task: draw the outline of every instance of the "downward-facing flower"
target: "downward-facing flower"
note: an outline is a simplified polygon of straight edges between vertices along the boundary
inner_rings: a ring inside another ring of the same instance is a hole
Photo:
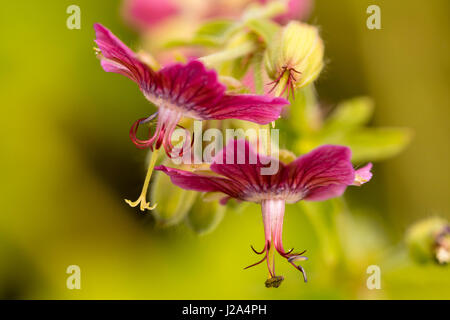
[[[156,72],[138,59],[137,55],[107,29],[99,24],[95,24],[94,28],[96,32],[97,54],[105,71],[122,74],[137,83],[140,89],[148,100],[158,107],[159,111],[148,117],[137,120],[133,125],[130,131],[130,137],[138,148],[150,148],[153,152],[143,189],[141,195],[137,201],[133,202],[126,200],[133,207],[140,204],[140,210],[153,209],[146,200],[147,189],[156,159],[157,150],[163,145],[169,157],[174,148],[171,141],[171,136],[182,116],[200,120],[219,119],[240,119],[254,122],[260,124],[266,124],[279,118],[282,107],[289,103],[284,99],[266,96],[252,95],[232,95],[225,93],[226,87],[219,82],[215,71],[206,69],[200,61],[191,61],[186,64],[171,64]],[[136,135],[140,124],[150,121],[157,117],[157,124],[154,134],[149,133],[149,138],[145,140],[138,139]]]
[[[295,263],[307,259],[302,252],[296,253],[293,249],[286,251],[283,246],[282,239],[282,233],[285,203],[294,203],[301,200],[314,201],[321,201],[336,197],[341,196],[349,185],[359,185],[370,179],[368,166],[356,171],[350,162],[351,152],[348,147],[327,145],[317,148],[309,153],[299,157],[287,164],[260,154],[256,153],[246,140],[236,140],[228,144],[214,159],[210,167],[213,174],[202,174],[161,166],[155,168],[166,173],[174,184],[182,188],[204,192],[218,192],[223,194],[222,203],[232,198],[244,201],[261,203],[265,234],[265,241],[264,248],[259,252],[252,248],[257,254],[264,256],[261,260],[248,267],[252,267],[267,260],[269,278],[266,282],[266,287],[278,287],[284,278],[275,274],[274,255],[275,250],[292,265],[302,272],[305,282],[306,276],[304,269]],[[264,175],[261,170],[273,165],[273,162],[278,162],[278,171],[271,175]],[[364,182],[361,177],[368,178]]]

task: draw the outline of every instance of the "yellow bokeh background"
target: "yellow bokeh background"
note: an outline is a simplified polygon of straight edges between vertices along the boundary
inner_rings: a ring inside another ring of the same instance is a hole
[[[368,291],[365,285],[367,261],[355,259],[354,272],[342,279],[340,273],[327,271],[314,256],[320,249],[320,240],[311,227],[311,221],[294,205],[287,208],[284,235],[286,246],[308,248],[311,260],[303,264],[311,279],[305,285],[297,271],[280,261],[278,267],[287,279],[277,291],[264,288],[266,271],[263,266],[242,270],[257,259],[248,246],[252,244],[259,248],[263,242],[263,227],[258,206],[252,204],[239,212],[229,210],[215,232],[199,237],[184,225],[163,229],[155,228],[152,217],[127,206],[123,200],[138,194],[144,174],[145,152],[135,148],[127,136],[130,125],[153,110],[134,84],[123,76],[104,73],[95,57],[93,23],[102,22],[133,48],[139,45],[138,36],[122,22],[119,2],[78,0],[75,4],[81,7],[81,30],[68,30],[66,9],[73,1],[5,1],[0,12],[1,47],[0,90],[2,113],[0,130],[2,182],[0,188],[2,208],[0,216],[0,298],[57,299],[235,299],[450,298],[450,273],[448,267],[416,265],[400,254],[400,258],[391,260],[382,275],[382,290]],[[327,65],[317,85],[320,98],[330,104],[359,95],[370,95],[376,103],[373,125],[410,127],[414,133],[412,143],[401,155],[389,160],[375,163],[373,181],[360,189],[350,189],[346,196],[351,207],[374,220],[384,240],[393,251],[376,252],[370,263],[378,263],[378,258],[397,254],[408,226],[419,219],[436,215],[450,217],[449,82],[449,21],[450,3],[446,0],[424,1],[376,1],[381,8],[382,30],[366,29],[366,8],[374,1],[358,0],[317,0],[310,22],[319,25],[326,47]],[[81,290],[68,290],[66,268],[73,264],[81,267]]]

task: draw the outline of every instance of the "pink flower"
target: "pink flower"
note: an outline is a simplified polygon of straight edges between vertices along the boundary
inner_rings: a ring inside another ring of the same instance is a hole
[[[262,251],[253,250],[258,254],[265,256],[250,268],[266,260],[269,272],[269,278],[266,282],[266,286],[278,287],[284,278],[275,274],[274,261],[274,250],[278,253],[297,269],[301,271],[306,282],[306,274],[302,267],[294,263],[308,259],[303,256],[304,251],[296,254],[292,250],[286,251],[283,246],[282,239],[282,232],[285,203],[294,203],[301,200],[314,201],[321,201],[336,197],[341,196],[349,185],[354,185],[358,175],[364,172],[365,178],[370,179],[368,165],[361,171],[355,171],[351,163],[351,151],[348,147],[327,145],[317,148],[309,153],[299,157],[288,165],[278,161],[279,171],[272,175],[261,175],[261,169],[267,167],[269,163],[277,160],[256,153],[246,140],[237,140],[229,143],[220,153],[216,155],[210,168],[216,175],[205,175],[162,166],[155,168],[166,173],[174,184],[182,188],[204,192],[223,192],[222,205],[230,198],[261,203],[265,234],[265,245]]]
[[[287,23],[292,20],[302,20],[306,19],[309,15],[312,9],[313,5],[313,0],[287,0],[287,8],[286,13],[280,15],[274,18],[275,21],[283,25]],[[258,0],[260,3],[265,4],[273,0]]]
[[[156,72],[138,59],[135,53],[127,47],[107,29],[99,24],[95,24],[96,42],[100,50],[99,57],[104,71],[122,74],[136,82],[147,99],[159,108],[158,121],[156,131],[152,137],[145,141],[137,139],[135,135],[139,124],[156,117],[156,113],[145,119],[140,119],[132,126],[131,135],[134,143],[141,148],[159,148],[162,144],[168,152],[171,147],[170,137],[181,117],[187,117],[200,120],[219,119],[240,119],[262,124],[270,123],[278,118],[283,107],[289,103],[286,99],[260,95],[231,95],[225,93],[226,87],[219,82],[216,72],[212,70],[207,70],[201,62],[194,60],[186,64],[175,64],[169,65]]]
[[[220,18],[237,18],[247,6],[253,2],[257,2],[263,5],[273,1],[281,1],[286,3],[286,12],[275,17],[273,20],[281,24],[286,24],[291,20],[303,20],[307,18],[312,10],[313,0],[243,0],[231,2],[227,0],[203,1],[203,2],[183,0],[184,1],[170,0],[124,0],[123,14],[126,21],[135,28],[141,31],[146,31],[157,26],[168,19],[175,16],[179,19],[187,19],[194,16],[199,21],[207,19]]]
[[[137,147],[158,150],[162,145],[169,156],[172,154],[173,146],[171,142],[171,136],[182,116],[200,120],[219,119],[240,119],[254,122],[260,124],[266,124],[278,118],[283,107],[288,104],[288,100],[268,96],[250,95],[231,95],[225,93],[226,87],[219,82],[215,71],[206,69],[202,63],[194,60],[186,64],[175,64],[169,65],[156,72],[138,59],[136,54],[131,50],[106,28],[99,24],[95,24],[96,40],[101,65],[106,72],[112,72],[121,74],[136,82],[146,98],[159,108],[158,112],[148,117],[137,120],[133,125],[130,131],[130,137]],[[141,204],[141,210],[154,209],[145,200],[148,185],[156,158],[156,152],[153,152],[144,186],[140,198],[134,202],[126,200],[133,207]],[[136,137],[139,125],[158,117],[155,133],[146,140],[141,140]]]
[[[180,9],[172,0],[126,0],[124,3],[124,15],[126,20],[137,29],[145,31],[145,30],[156,25],[170,17],[179,13]]]

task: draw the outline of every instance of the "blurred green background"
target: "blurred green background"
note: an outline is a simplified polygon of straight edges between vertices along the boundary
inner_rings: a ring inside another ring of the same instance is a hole
[[[93,53],[93,22],[101,22],[134,48],[139,42],[137,35],[124,24],[120,14],[120,1],[8,1],[1,4],[0,25],[2,36],[0,83],[3,115],[1,119],[2,175],[2,211],[0,217],[0,298],[59,299],[268,299],[440,298],[450,299],[450,272],[448,267],[431,265],[419,266],[409,260],[402,245],[406,227],[419,219],[436,215],[450,217],[449,82],[449,22],[450,2],[446,0],[413,1],[318,0],[309,22],[319,25],[326,46],[327,66],[316,86],[323,103],[331,105],[354,96],[368,95],[376,102],[373,125],[410,127],[414,133],[412,143],[401,155],[389,160],[375,163],[373,180],[362,188],[350,188],[345,196],[355,221],[364,221],[339,231],[360,244],[359,248],[343,247],[348,263],[330,268],[328,258],[341,254],[320,244],[330,235],[315,233],[303,207],[295,205],[288,206],[285,220],[284,245],[308,250],[310,261],[303,263],[311,281],[305,285],[298,272],[286,263],[278,263],[278,268],[287,280],[276,290],[264,288],[266,270],[263,266],[242,270],[257,259],[248,246],[252,243],[258,249],[263,243],[263,226],[258,205],[251,205],[240,211],[228,210],[222,223],[210,234],[199,237],[183,224],[167,229],[156,228],[152,217],[127,206],[122,199],[138,196],[144,174],[145,152],[135,148],[128,138],[129,127],[138,118],[148,115],[150,106],[134,84],[124,77],[104,73]],[[366,9],[371,3],[381,6],[382,30],[367,30],[366,25]],[[381,265],[382,290],[366,289],[366,267],[371,264]],[[66,29],[66,7],[75,3],[81,7],[81,30]],[[74,264],[81,267],[81,290],[68,290],[66,268]],[[368,223],[371,231],[363,229]]]

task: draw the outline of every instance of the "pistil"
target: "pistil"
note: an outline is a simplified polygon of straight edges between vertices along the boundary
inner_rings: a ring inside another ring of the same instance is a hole
[[[293,253],[293,248],[286,252],[283,247],[282,240],[282,233],[285,205],[285,200],[279,199],[270,199],[261,201],[264,226],[266,243],[262,251],[258,252],[252,247],[251,247],[254,252],[259,255],[264,254],[263,259],[243,269],[247,269],[257,265],[265,261],[267,262],[268,272],[269,273],[268,278],[265,283],[266,287],[279,287],[284,278],[284,277],[275,275],[275,252],[277,252],[298,270],[302,273],[305,282],[307,281],[304,269],[293,262],[308,259],[301,255],[307,252]]]

